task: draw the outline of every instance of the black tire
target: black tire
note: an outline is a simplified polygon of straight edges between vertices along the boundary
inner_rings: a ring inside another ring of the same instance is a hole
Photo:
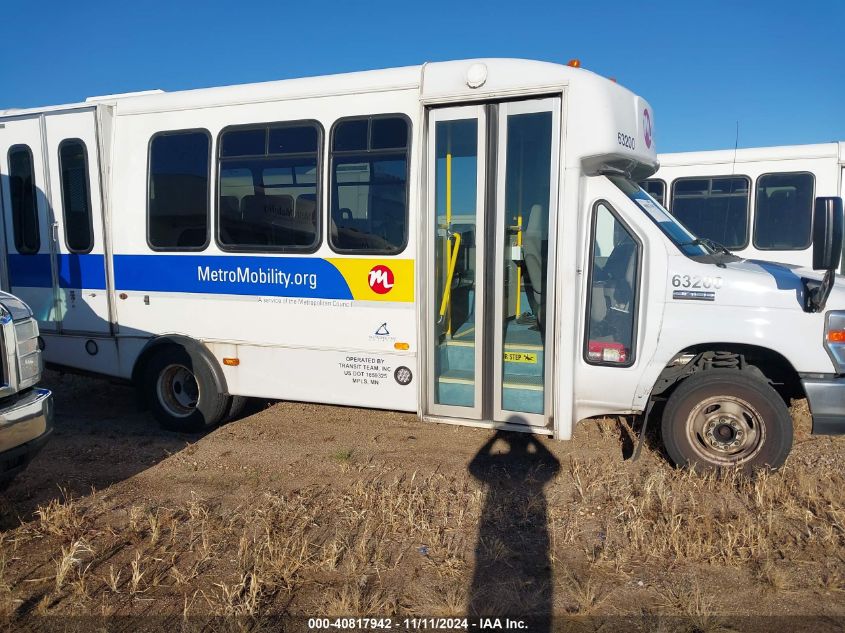
[[[214,427],[224,418],[230,403],[230,397],[219,392],[210,362],[200,354],[190,354],[184,348],[169,345],[154,353],[146,364],[142,380],[142,391],[153,415],[164,429],[179,432],[200,432]]]
[[[791,449],[793,440],[793,422],[786,406],[779,394],[762,378],[748,371],[725,369],[714,369],[695,374],[685,379],[669,397],[662,418],[662,436],[665,449],[674,464],[704,470],[737,467],[747,470],[759,468],[778,468],[783,464]]]
[[[228,421],[236,420],[241,417],[249,400],[249,398],[242,396],[231,396],[229,406],[225,418]]]

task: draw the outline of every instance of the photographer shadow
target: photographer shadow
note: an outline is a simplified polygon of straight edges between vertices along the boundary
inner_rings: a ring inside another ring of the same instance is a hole
[[[532,630],[549,630],[553,608],[553,591],[547,509],[544,487],[555,477],[560,468],[560,463],[536,436],[527,433],[499,431],[484,444],[468,465],[469,473],[484,484],[486,489],[475,552],[475,565],[467,612],[472,616],[524,616],[532,621]]]

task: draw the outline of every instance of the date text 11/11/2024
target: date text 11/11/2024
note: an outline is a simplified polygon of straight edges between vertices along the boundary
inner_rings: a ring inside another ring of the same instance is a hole
[[[531,626],[525,619],[488,617],[468,618],[428,618],[424,617],[408,618],[348,617],[344,618],[308,618],[308,629],[313,631],[322,630],[372,630],[376,631],[393,630],[405,631],[426,630],[430,631],[505,630],[528,630]]]

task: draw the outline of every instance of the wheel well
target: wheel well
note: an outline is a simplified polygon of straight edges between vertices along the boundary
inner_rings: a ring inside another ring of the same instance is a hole
[[[204,359],[212,369],[212,373],[219,393],[224,394],[228,393],[225,377],[216,359],[201,342],[186,336],[178,335],[163,335],[150,340],[141,351],[134,365],[132,373],[132,380],[135,385],[140,387],[146,365],[155,354],[167,347],[183,349],[195,360]]]
[[[729,343],[711,343],[692,346],[678,352],[662,371],[656,382],[651,395],[667,397],[682,380],[693,373],[714,368],[727,368],[753,372],[766,379],[781,396],[788,406],[792,398],[804,398],[805,394],[798,373],[784,356],[768,348],[753,345]]]

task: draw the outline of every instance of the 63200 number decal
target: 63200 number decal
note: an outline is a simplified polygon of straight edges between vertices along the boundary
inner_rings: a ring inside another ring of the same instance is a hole
[[[690,288],[719,289],[722,287],[723,277],[712,277],[710,276],[702,277],[695,275],[676,274],[671,277],[671,283],[674,288]]]

